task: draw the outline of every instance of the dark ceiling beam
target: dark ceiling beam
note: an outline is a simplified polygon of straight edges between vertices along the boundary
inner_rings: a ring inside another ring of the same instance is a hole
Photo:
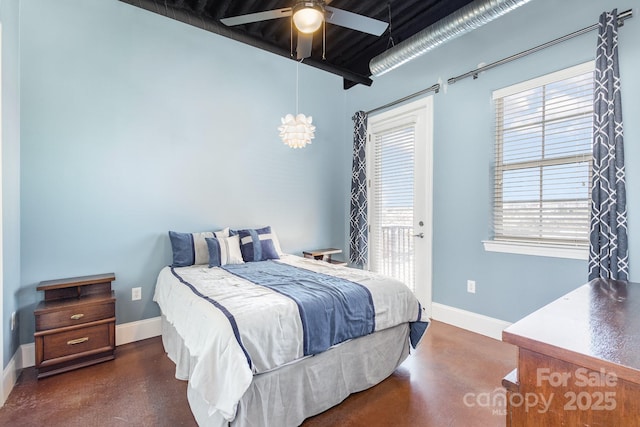
[[[290,59],[290,51],[247,35],[245,33],[226,26],[214,20],[198,16],[194,13],[183,9],[177,9],[166,4],[160,0],[119,0],[122,2],[159,14],[220,35],[279,55]],[[358,74],[344,68],[335,66],[325,61],[320,61],[310,58],[306,58],[304,63],[311,66],[340,76],[349,81],[370,86],[373,81],[367,76]]]

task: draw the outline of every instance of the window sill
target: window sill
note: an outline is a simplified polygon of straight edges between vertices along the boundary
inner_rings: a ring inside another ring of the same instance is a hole
[[[550,245],[519,242],[505,241],[483,241],[485,251],[526,255],[584,260],[588,260],[588,248],[565,247]]]

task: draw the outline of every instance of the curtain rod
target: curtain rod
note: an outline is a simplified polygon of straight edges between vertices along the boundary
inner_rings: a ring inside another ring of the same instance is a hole
[[[447,83],[451,84],[471,76],[475,79],[477,78],[479,73],[485,71],[512,61],[565,41],[592,31],[598,28],[599,24],[598,23],[558,38],[548,42],[497,61],[487,65],[479,67],[476,69],[455,77],[448,79]],[[623,12],[618,15],[618,25],[623,26],[624,21],[632,17],[633,16],[632,9]]]
[[[438,93],[440,89],[440,84],[435,84],[430,87],[396,100],[384,105],[365,112],[368,116],[370,114],[387,108],[417,97],[426,93],[433,92]]]

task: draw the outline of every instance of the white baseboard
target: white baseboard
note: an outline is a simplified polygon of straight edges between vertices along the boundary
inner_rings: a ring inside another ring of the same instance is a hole
[[[29,343],[28,344],[24,344],[19,347],[16,353],[16,355],[19,351],[21,355],[20,359],[21,363],[17,365],[17,368],[21,370],[22,368],[30,367],[35,365],[35,343]]]
[[[0,408],[4,402],[13,388],[16,382],[21,370],[35,365],[35,347],[34,343],[28,343],[20,346],[4,370],[2,378],[2,390],[5,393],[0,393]],[[116,325],[116,346],[146,339],[161,335],[161,317],[158,317]]]
[[[502,340],[502,331],[506,328],[511,325],[511,323],[472,312],[434,302],[432,305],[432,319],[439,321],[499,340]]]
[[[2,378],[2,382],[0,392],[0,407],[3,406],[10,392],[14,386],[17,380],[19,374],[19,370],[15,367],[21,364],[21,352],[19,348],[9,362],[3,372]]]
[[[116,346],[138,341],[162,335],[161,334],[161,316],[132,322],[119,325],[116,325]]]

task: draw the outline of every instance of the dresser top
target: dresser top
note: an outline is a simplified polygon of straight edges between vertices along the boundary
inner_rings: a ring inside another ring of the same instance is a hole
[[[503,341],[546,355],[595,370],[605,369],[614,372],[618,377],[640,383],[640,284],[636,283],[610,280],[596,279],[556,300],[503,330]]]

